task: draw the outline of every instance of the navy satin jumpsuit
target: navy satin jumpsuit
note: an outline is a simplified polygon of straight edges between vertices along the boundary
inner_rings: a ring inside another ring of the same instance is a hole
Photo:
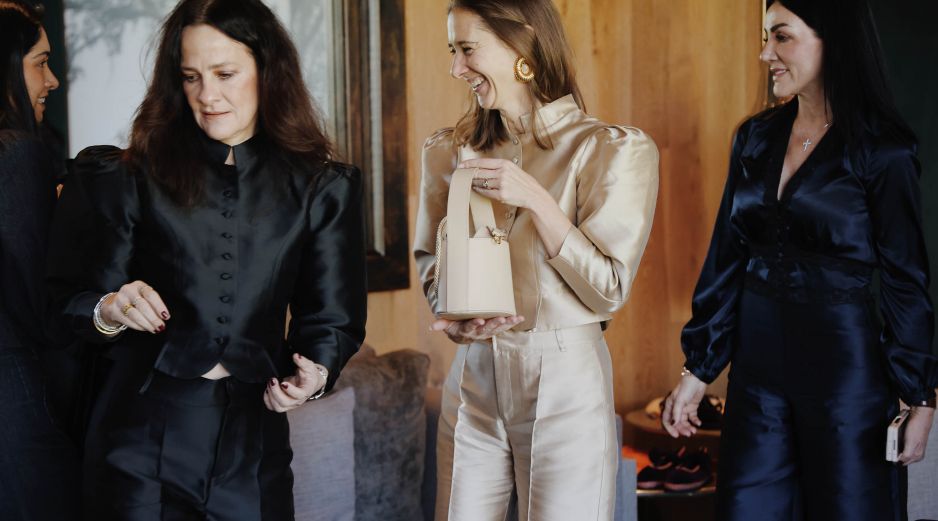
[[[681,334],[687,369],[708,384],[731,362],[725,420],[718,469],[718,520],[805,520],[898,521],[904,517],[898,468],[885,461],[886,426],[897,411],[897,396],[909,403],[922,403],[938,384],[938,362],[931,352],[935,316],[927,291],[929,276],[922,224],[918,163],[913,145],[899,145],[870,131],[856,150],[849,150],[834,125],[787,184],[780,200],[777,196],[781,170],[797,106],[797,101],[755,116],[743,124],[735,137],[728,177],[712,240],[693,298],[693,316]],[[879,290],[873,291],[875,274],[879,273]]]

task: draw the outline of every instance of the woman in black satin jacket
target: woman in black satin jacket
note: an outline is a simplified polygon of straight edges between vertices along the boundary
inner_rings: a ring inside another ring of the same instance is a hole
[[[765,29],[767,40],[760,57],[770,67],[775,95],[794,99],[743,122],[734,141],[728,178],[712,241],[693,299],[693,316],[681,334],[686,363],[682,379],[666,401],[663,422],[672,435],[692,435],[699,424],[696,411],[707,384],[732,362],[718,470],[718,520],[826,520],[877,521],[905,519],[899,469],[885,460],[886,431],[901,399],[912,408],[900,461],[905,465],[922,459],[934,412],[938,362],[931,350],[934,322],[924,238],[915,137],[895,109],[885,80],[880,48],[867,2],[817,2],[809,0],[770,0]],[[870,283],[879,272],[878,313]]]
[[[55,174],[50,152],[40,137],[40,127],[44,114],[46,97],[60,85],[48,65],[51,48],[40,21],[42,11],[24,3],[0,0],[0,519],[30,521],[68,518],[78,506],[78,462],[75,447],[55,425],[47,407],[46,388],[38,357],[40,350],[59,344],[60,340],[49,334],[43,273],[49,227],[55,201]]]
[[[90,341],[109,344],[105,355],[114,362],[93,411],[86,449],[86,515],[92,519],[293,519],[291,460],[287,419],[282,413],[324,395],[364,338],[366,284],[360,171],[330,160],[331,148],[303,83],[297,53],[282,25],[260,0],[182,0],[164,23],[150,87],[133,123],[128,150],[96,146],[79,153],[57,217],[57,251],[69,251],[72,237],[81,255],[60,259],[50,277],[67,324]],[[288,305],[292,316],[286,341],[284,329]]]

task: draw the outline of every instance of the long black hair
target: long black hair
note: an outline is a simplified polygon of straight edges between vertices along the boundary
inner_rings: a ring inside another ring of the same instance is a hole
[[[39,41],[41,36],[41,19],[43,12],[42,7],[15,0],[0,0],[0,66],[0,129],[7,129],[32,133],[38,133],[38,127],[24,76],[24,58]]]
[[[856,145],[865,132],[890,136],[902,143],[913,144],[917,142],[915,134],[898,112],[887,79],[883,51],[868,2],[864,0],[767,0],[767,6],[778,3],[802,19],[823,42],[822,69],[825,97],[831,107],[833,126],[844,138],[848,145]]]
[[[180,69],[182,60],[181,43],[183,30],[188,26],[202,24],[210,26],[248,47],[256,62],[258,74],[258,98],[257,131],[275,158],[289,165],[308,164],[332,159],[333,145],[324,132],[319,113],[303,82],[298,54],[287,32],[270,9],[259,0],[181,0],[163,24],[152,78],[143,101],[138,109],[132,127],[127,157],[141,167],[181,206],[191,206],[200,200],[204,186],[202,170],[204,152],[197,145],[201,134],[185,97]]]

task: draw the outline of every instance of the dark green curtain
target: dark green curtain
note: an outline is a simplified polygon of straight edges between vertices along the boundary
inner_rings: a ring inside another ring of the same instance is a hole
[[[938,219],[938,39],[934,25],[938,15],[938,0],[872,0],[873,11],[885,52],[892,89],[900,110],[919,138],[919,157],[923,169],[922,178],[926,239],[930,256],[930,265],[932,280],[930,291],[934,303],[938,304]],[[932,348],[938,353],[938,333]]]

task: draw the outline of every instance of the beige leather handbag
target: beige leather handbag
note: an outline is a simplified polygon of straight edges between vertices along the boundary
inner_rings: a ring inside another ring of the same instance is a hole
[[[516,315],[509,248],[506,233],[496,228],[491,200],[472,190],[473,169],[457,169],[452,176],[449,191],[446,216],[440,223],[437,235],[435,277],[431,292],[436,292],[438,306],[437,317],[451,320],[484,319]]]

